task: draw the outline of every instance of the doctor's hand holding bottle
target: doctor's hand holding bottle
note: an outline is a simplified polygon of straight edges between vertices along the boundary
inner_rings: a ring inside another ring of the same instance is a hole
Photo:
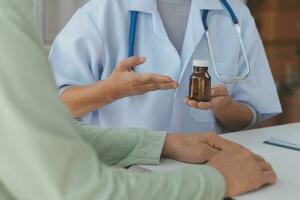
[[[133,71],[133,68],[145,62],[145,57],[139,57],[135,56],[124,60],[118,63],[111,75],[106,80],[102,80],[90,85],[86,86],[73,86],[66,89],[63,93],[61,97],[63,101],[70,110],[74,118],[79,118],[104,106],[124,97],[137,95],[141,95],[148,92],[158,90],[165,90],[174,89],[178,87],[178,83],[167,76],[149,73],[138,74]]]
[[[198,102],[187,97],[183,100],[187,105],[194,108],[202,110],[211,110],[213,113],[219,124],[224,130],[229,132],[244,129],[252,123],[254,117],[253,112],[247,104],[234,100],[229,94],[227,88],[223,85],[219,85],[211,88],[211,100],[208,102]]]

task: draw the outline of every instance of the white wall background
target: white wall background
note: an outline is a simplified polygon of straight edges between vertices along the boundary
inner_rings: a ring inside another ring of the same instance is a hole
[[[45,45],[51,45],[51,44],[53,40],[59,32],[65,25],[76,10],[86,2],[89,0],[36,0],[36,11],[39,25],[40,25],[41,32],[42,32]]]

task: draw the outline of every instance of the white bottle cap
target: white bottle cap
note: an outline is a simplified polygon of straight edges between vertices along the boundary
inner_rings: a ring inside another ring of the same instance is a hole
[[[194,60],[193,62],[193,66],[202,67],[208,67],[209,66],[209,62],[206,60]]]

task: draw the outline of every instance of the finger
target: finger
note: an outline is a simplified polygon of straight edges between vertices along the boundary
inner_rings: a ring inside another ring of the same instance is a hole
[[[207,110],[212,108],[212,103],[210,102],[198,102],[194,100],[192,100],[187,97],[185,99],[184,97],[184,102],[189,106],[195,108],[203,110]]]
[[[202,144],[205,146],[203,147],[204,149],[202,157],[203,157],[202,163],[205,162],[206,162],[212,159],[216,154],[220,152],[219,150],[212,147],[206,144]]]
[[[197,108],[203,110],[213,109],[212,108],[212,103],[210,102],[198,102],[197,104]]]
[[[191,100],[187,97],[184,98],[184,103],[188,105],[189,104],[189,100]]]
[[[232,146],[236,144],[233,142],[224,138],[223,138],[216,134],[211,134],[212,133],[208,134],[201,134],[201,138],[202,142],[204,142],[210,146],[216,149],[220,150],[224,150],[228,148],[232,148]]]
[[[185,103],[189,106],[195,108],[197,108],[197,103],[199,102],[189,99],[185,99]]]
[[[146,61],[145,57],[142,57],[134,56],[129,58],[128,58],[124,60],[123,60],[117,64],[116,69],[119,70],[124,71],[128,71],[132,70],[135,66],[142,64]]]
[[[151,91],[160,90],[164,90],[175,89],[177,86],[177,84],[171,83],[150,83],[152,84],[141,85],[139,89],[138,88],[139,93],[145,93]]]
[[[254,154],[256,158],[258,161],[262,161],[265,162],[265,159],[261,156],[257,154]]]
[[[276,173],[273,171],[264,171],[263,174],[263,183],[262,183],[263,185],[268,184],[274,184],[276,182],[277,178]]]
[[[158,84],[158,88],[159,90],[163,90],[174,89],[178,87],[178,85],[175,81],[175,83],[160,83]]]
[[[263,161],[261,161],[260,164],[260,168],[264,171],[273,171],[273,169],[271,165],[267,162]]]
[[[172,78],[168,76],[161,75],[149,73],[145,73],[143,74],[139,74],[138,82],[139,80],[140,84],[144,84],[159,83],[174,83],[179,84],[176,81],[172,80]]]
[[[229,96],[227,95],[229,95],[228,92],[227,88],[223,85],[218,86],[214,87],[213,87],[211,91],[211,97]]]

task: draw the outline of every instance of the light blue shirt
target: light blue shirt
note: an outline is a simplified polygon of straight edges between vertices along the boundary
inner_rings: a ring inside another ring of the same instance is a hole
[[[138,21],[135,51],[137,55],[141,55],[147,57],[147,62],[141,66],[135,67],[135,72],[139,73],[150,72],[169,76],[180,83],[179,88],[175,90],[150,92],[143,95],[124,98],[85,116],[80,120],[104,127],[142,127],[156,130],[189,132],[194,131],[209,131],[222,132],[216,120],[211,111],[205,111],[191,108],[184,104],[183,98],[188,95],[189,76],[192,72],[192,60],[197,59],[205,59],[210,60],[207,44],[201,19],[201,13],[204,8],[211,11],[208,18],[209,30],[216,60],[219,71],[223,76],[234,76],[245,64],[236,32],[231,20],[219,0],[192,0],[191,12],[184,41],[180,56],[168,37],[157,8],[156,0],[149,0],[145,1],[135,0],[126,1],[122,0],[92,0],[79,10],[56,39],[51,51],[50,58],[58,87],[61,91],[68,86],[87,85],[109,77],[117,63],[127,57],[128,51],[128,33],[131,10],[136,10],[140,12]],[[239,19],[244,43],[251,67],[251,75],[243,82],[227,85],[230,95],[237,101],[244,102],[256,110],[262,120],[282,112],[276,88],[265,53],[261,39],[256,28],[255,23],[247,7],[239,1],[231,0],[229,2]],[[216,78],[211,67],[209,71],[212,77],[212,85],[222,84]]]

